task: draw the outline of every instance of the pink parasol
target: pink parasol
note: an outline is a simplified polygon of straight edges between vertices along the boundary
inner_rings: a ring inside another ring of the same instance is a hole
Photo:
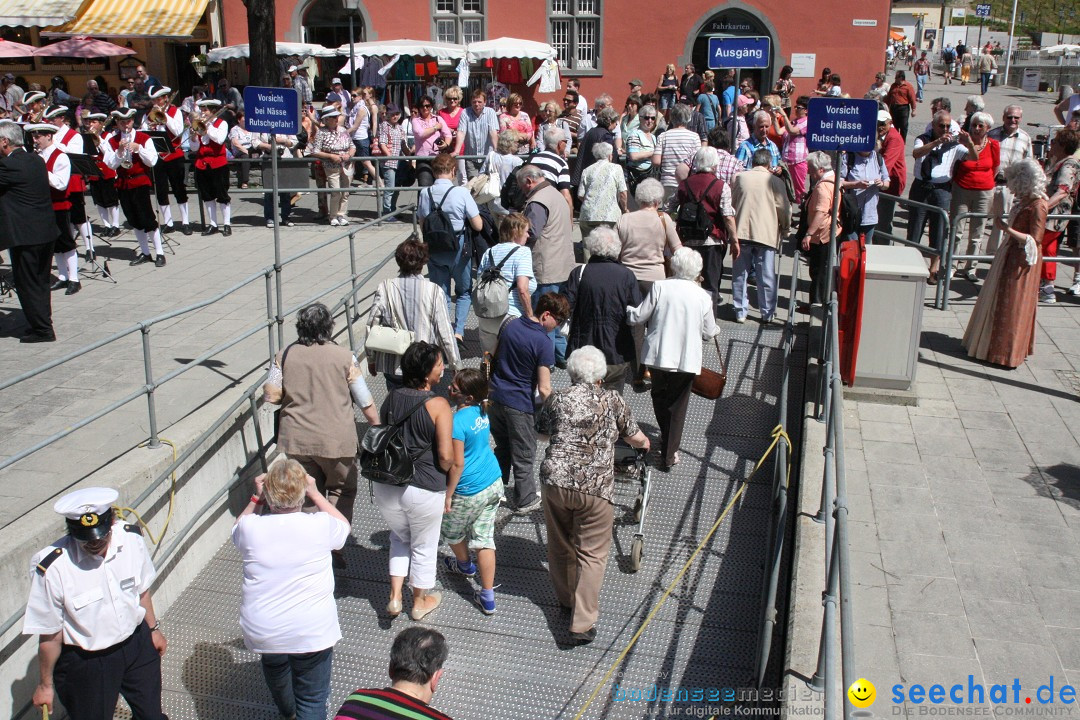
[[[0,58],[21,58],[33,56],[37,48],[30,45],[0,39]]]
[[[36,57],[53,57],[90,59],[134,55],[135,50],[104,41],[86,37],[73,37],[63,41],[38,48],[33,52]]]

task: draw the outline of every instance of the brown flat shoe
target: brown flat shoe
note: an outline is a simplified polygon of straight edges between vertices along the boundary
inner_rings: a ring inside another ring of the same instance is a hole
[[[414,606],[410,613],[411,618],[415,621],[420,621],[433,612],[441,605],[442,597],[442,593],[438,591],[434,591],[425,594],[424,598],[431,598],[435,601],[430,606],[423,610],[419,609]]]

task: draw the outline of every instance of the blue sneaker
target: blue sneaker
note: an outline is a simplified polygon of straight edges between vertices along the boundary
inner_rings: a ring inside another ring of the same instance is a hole
[[[476,564],[470,561],[466,564],[461,563],[452,555],[443,558],[443,565],[447,571],[453,574],[459,574],[468,577],[474,577],[477,571]]]
[[[474,594],[473,601],[485,615],[493,615],[496,611],[496,604],[493,596],[491,600],[484,599],[481,594],[483,590],[477,588]]]

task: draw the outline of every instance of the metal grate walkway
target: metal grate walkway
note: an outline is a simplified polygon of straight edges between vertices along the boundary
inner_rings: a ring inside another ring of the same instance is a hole
[[[724,397],[715,403],[692,396],[679,464],[669,475],[654,469],[651,501],[646,519],[644,557],[639,573],[628,571],[636,481],[618,483],[615,538],[602,593],[597,640],[589,646],[567,649],[568,621],[559,611],[547,574],[543,514],[517,517],[504,510],[498,520],[497,614],[486,618],[470,602],[469,580],[439,572],[445,602],[428,620],[447,636],[451,653],[433,705],[453,718],[573,718],[768,446],[775,424],[782,369],[782,325],[762,326],[752,320],[744,325],[722,322],[721,346],[728,360],[728,381]],[[687,703],[617,700],[618,691],[670,687],[745,687],[752,676],[759,628],[763,567],[768,544],[771,461],[748,489],[586,713],[587,718],[649,718],[678,713]],[[227,542],[166,614],[170,645],[164,664],[165,710],[173,720],[266,720],[277,717],[255,656],[244,648],[238,623],[241,571],[238,554]],[[336,646],[330,705],[331,715],[356,686],[386,686],[389,648],[395,634],[412,622],[405,613],[393,621],[386,619],[388,531],[361,478],[352,539],[346,547],[348,569],[339,573],[336,594],[344,639]],[[648,394],[626,389],[635,417],[652,438],[657,432]],[[804,365],[804,338],[797,337],[791,360],[795,369]],[[478,355],[475,329],[467,334],[468,355]],[[793,397],[801,392],[801,371],[791,376]],[[570,383],[563,370],[553,378],[556,388]],[[707,364],[717,369],[715,348],[708,347]],[[371,388],[381,395],[385,385],[379,380]]]

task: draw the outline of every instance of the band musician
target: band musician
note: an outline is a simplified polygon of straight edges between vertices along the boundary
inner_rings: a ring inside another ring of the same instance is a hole
[[[133,107],[113,111],[112,115],[116,120],[117,130],[103,143],[105,164],[117,172],[117,187],[120,204],[128,221],[132,225],[141,251],[129,265],[139,265],[151,260],[148,244],[148,235],[153,239],[156,267],[163,267],[166,263],[162,248],[158,225],[150,198],[152,168],[160,159],[151,138],[143,132],[134,130],[134,119],[137,112]]]
[[[196,104],[201,116],[193,120],[191,130],[196,148],[195,171],[195,183],[201,199],[207,207],[209,224],[202,233],[203,237],[218,233],[217,219],[219,206],[222,213],[222,235],[231,236],[231,199],[228,193],[229,180],[226,151],[226,142],[229,130],[226,122],[216,115],[223,105],[218,99],[203,99]]]
[[[53,249],[56,266],[57,281],[51,285],[51,290],[65,289],[65,295],[75,294],[81,290],[78,272],[78,257],[70,220],[71,204],[69,194],[71,167],[69,157],[53,142],[58,127],[48,123],[31,123],[24,127],[33,140],[37,152],[45,162],[48,174],[52,204],[55,216],[56,232]]]
[[[24,111],[18,121],[22,125],[42,122],[46,103],[46,96],[44,92],[39,91],[25,92],[22,102]]]
[[[94,254],[94,246],[91,226],[86,214],[85,199],[86,182],[73,163],[69,191],[69,199],[71,203],[70,220],[73,226],[73,234],[77,233],[83,239],[87,262],[91,262]],[[47,108],[44,114],[44,122],[55,125],[58,129],[53,143],[68,155],[85,153],[83,136],[67,124],[68,107],[58,105]]]
[[[121,233],[119,200],[116,188],[117,173],[104,163],[104,144],[112,133],[105,133],[104,126],[109,117],[105,113],[93,112],[82,116],[88,127],[88,135],[92,140],[92,147],[88,148],[90,154],[96,156],[96,164],[101,177],[89,179],[89,183],[92,198],[104,228],[100,235],[104,238],[116,237]]]
[[[166,86],[155,88],[150,95],[153,106],[144,119],[144,129],[166,133],[169,152],[161,156],[159,162],[154,166],[153,179],[156,197],[161,214],[161,232],[167,234],[174,231],[174,226],[170,198],[170,190],[177,203],[181,218],[181,229],[184,235],[192,235],[190,227],[188,197],[185,181],[184,153],[181,145],[185,125],[183,113],[172,102],[172,89]]]

